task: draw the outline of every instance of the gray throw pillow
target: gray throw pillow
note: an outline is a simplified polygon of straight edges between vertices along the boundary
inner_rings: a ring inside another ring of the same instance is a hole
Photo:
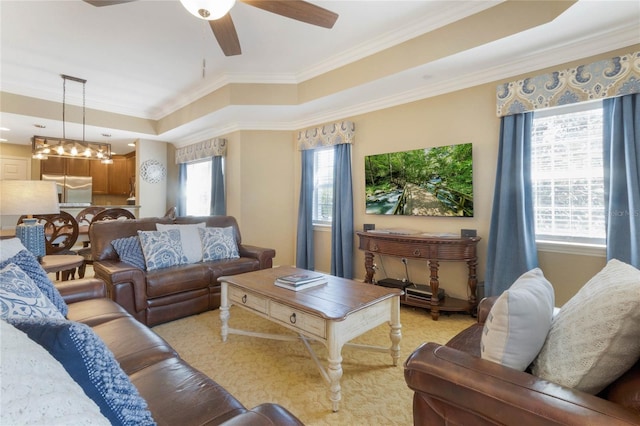
[[[121,261],[129,264],[142,270],[146,270],[146,265],[139,237],[137,236],[132,236],[113,240],[111,243],[119,257]]]

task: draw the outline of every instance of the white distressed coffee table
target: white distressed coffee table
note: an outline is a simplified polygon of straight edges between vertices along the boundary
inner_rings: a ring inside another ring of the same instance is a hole
[[[220,311],[222,340],[226,341],[229,333],[281,340],[302,340],[318,367],[323,378],[328,382],[333,411],[338,411],[341,396],[342,358],[341,354],[343,346],[347,345],[362,349],[390,353],[394,367],[399,363],[401,333],[400,312],[400,297],[403,293],[400,289],[387,288],[328,275],[328,283],[296,292],[275,286],[275,278],[306,271],[289,267],[279,267],[242,274],[221,277],[221,304]],[[296,332],[298,336],[270,334],[231,328],[229,322],[231,305],[235,305]],[[390,347],[375,346],[347,343],[353,339],[384,323],[390,324]],[[324,367],[309,344],[309,340],[321,341],[328,349],[328,369]]]

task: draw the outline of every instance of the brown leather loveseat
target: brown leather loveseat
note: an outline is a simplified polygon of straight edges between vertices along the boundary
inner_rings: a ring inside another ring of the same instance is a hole
[[[272,425],[293,426],[302,424],[292,413],[277,404],[265,403],[249,410],[219,384],[184,361],[166,341],[131,316],[120,306],[107,298],[106,287],[103,281],[92,277],[80,280],[68,281],[56,285],[68,306],[68,319],[88,325],[108,347],[121,367],[146,402],[154,420],[159,426],[190,425]]]
[[[89,231],[95,276],[107,282],[109,296],[135,318],[144,324],[151,326],[220,307],[220,283],[216,280],[221,276],[238,274],[272,267],[275,250],[242,244],[238,223],[233,216],[213,216],[197,217],[189,216],[174,218],[144,218],[131,220],[94,222]],[[139,235],[137,231],[156,231],[156,224],[195,224],[203,222],[209,227],[233,227],[240,257],[236,259],[227,259],[174,266],[150,271],[143,270],[121,261],[111,242],[117,239]]]
[[[433,343],[426,343],[417,348],[405,363],[405,379],[409,387],[414,391],[413,408],[414,425],[577,425],[640,425],[640,361],[599,394],[595,396],[540,379],[527,372],[523,372],[480,358],[480,343],[484,323],[497,297],[484,299],[479,305],[477,323],[459,333],[444,346]]]

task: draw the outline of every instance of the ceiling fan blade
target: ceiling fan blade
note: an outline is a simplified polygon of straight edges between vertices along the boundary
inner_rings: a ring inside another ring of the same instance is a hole
[[[302,0],[240,0],[242,2],[261,9],[289,18],[325,28],[332,28],[338,18],[338,14]]]
[[[97,7],[108,6],[131,2],[137,0],[82,0],[87,3]]]
[[[233,56],[241,54],[241,49],[237,33],[230,14],[229,13],[217,20],[209,21],[210,26],[225,56]]]

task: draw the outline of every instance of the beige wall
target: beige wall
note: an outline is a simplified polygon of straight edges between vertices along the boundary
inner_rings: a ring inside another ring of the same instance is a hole
[[[293,138],[291,132],[281,131],[241,131],[227,136],[228,148],[226,160],[227,214],[236,217],[240,226],[243,243],[276,249],[275,265],[289,265],[294,263],[295,223],[293,207],[298,202],[294,202],[294,182],[297,178],[294,174],[294,161]]]
[[[167,167],[167,143],[163,142],[141,139],[137,141],[136,152],[137,174],[136,197],[137,203],[140,207],[139,213],[140,217],[156,217],[163,216],[167,209],[167,179],[157,183],[151,183],[147,182],[139,176],[140,166],[144,161],[152,159],[157,161]]]

